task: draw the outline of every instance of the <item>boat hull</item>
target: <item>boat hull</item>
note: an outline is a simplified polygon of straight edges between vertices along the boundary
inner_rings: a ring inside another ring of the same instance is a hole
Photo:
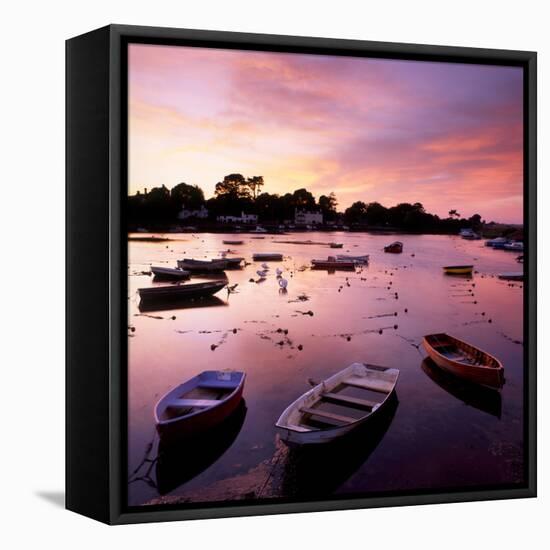
[[[226,265],[225,269],[230,270],[240,269],[242,267],[242,263],[244,260],[244,258],[239,257],[237,258],[227,258],[225,259]]]
[[[341,255],[337,255],[336,258],[341,261],[349,261],[353,262],[357,264],[365,265],[369,263],[369,255],[357,256]]]
[[[400,242],[395,242],[391,244],[384,247],[384,252],[387,253],[391,253],[398,254],[403,252],[403,244]]]
[[[466,266],[447,266],[443,267],[443,269],[446,274],[453,275],[471,275],[473,271],[474,266],[473,265],[470,265]]]
[[[478,352],[486,358],[487,362],[495,362],[496,366],[492,367],[488,366],[463,363],[445,356],[434,348],[429,336],[423,338],[422,343],[427,354],[438,367],[456,376],[477,384],[498,389],[502,387],[504,383],[504,369],[498,360],[487,353],[480,350],[453,337],[448,337],[459,346],[464,345],[470,349]],[[447,335],[435,335],[443,337]]]
[[[264,254],[260,253],[258,254],[253,254],[253,260],[256,261],[281,261],[283,260],[283,256],[284,255],[275,253],[271,254],[266,253]]]
[[[227,267],[227,262],[224,260],[205,261],[187,260],[178,260],[177,264],[179,268],[187,271],[201,273],[216,272],[220,272],[224,271]]]
[[[152,266],[151,271],[156,279],[175,280],[181,280],[190,278],[190,272],[180,269],[172,269]]]
[[[246,375],[243,373],[234,373],[242,376],[240,382],[233,392],[225,398],[218,404],[197,412],[174,420],[166,421],[161,421],[159,418],[163,403],[167,396],[164,396],[155,407],[156,427],[159,436],[164,440],[174,441],[179,439],[192,437],[204,432],[212,429],[220,424],[234,412],[241,403]]]
[[[340,270],[355,270],[356,263],[352,261],[334,261],[334,262],[318,260],[312,260],[312,267],[315,269]]]
[[[330,443],[343,437],[362,427],[366,427],[383,413],[387,406],[390,399],[395,393],[395,388],[399,372],[398,370],[355,363],[325,380],[301,396],[284,410],[276,424],[276,429],[283,442],[289,446],[320,445]],[[369,414],[350,423],[325,429],[305,429],[294,423],[296,419],[296,411],[300,411],[302,407],[315,405],[321,400],[320,393],[330,392],[345,382],[348,377],[357,376],[357,372],[365,369],[374,372],[385,372],[389,378],[386,382],[379,382],[380,388],[374,390],[385,394],[383,400],[376,405]]]
[[[221,290],[227,285],[227,280],[222,282],[204,283],[181,285],[173,285],[138,289],[141,300],[154,300],[177,299],[196,299],[211,296]]]
[[[524,277],[523,273],[517,272],[519,273],[503,273],[498,275],[498,278],[502,280],[519,281],[523,281]]]

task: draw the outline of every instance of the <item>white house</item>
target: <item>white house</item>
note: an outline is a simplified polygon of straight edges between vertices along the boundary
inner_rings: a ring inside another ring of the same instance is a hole
[[[225,223],[234,223],[253,224],[257,224],[258,220],[258,216],[255,214],[246,214],[243,212],[241,212],[241,216],[236,216],[224,215],[216,217],[218,222]]]
[[[181,210],[178,214],[178,219],[197,218],[202,219],[206,219],[208,216],[208,211],[203,204],[199,210],[187,210],[183,205]]]
[[[300,225],[315,225],[323,223],[323,216],[322,212],[310,212],[310,211],[295,209],[295,224]]]

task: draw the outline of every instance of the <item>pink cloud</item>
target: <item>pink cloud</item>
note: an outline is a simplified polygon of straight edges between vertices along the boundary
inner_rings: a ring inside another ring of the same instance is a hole
[[[377,200],[390,204],[405,201],[418,201],[442,216],[452,207],[467,215],[478,211],[487,218],[500,216],[505,221],[521,221],[523,172],[522,75],[520,68],[418,62],[158,46],[134,45],[130,46],[130,144],[131,190],[162,179],[168,186],[189,178],[209,192],[224,173],[214,174],[214,169],[262,174],[266,177],[266,191],[283,192],[301,180],[317,195],[335,190],[342,208],[357,200]],[[145,148],[159,149],[156,156]],[[148,157],[145,168],[139,158]]]

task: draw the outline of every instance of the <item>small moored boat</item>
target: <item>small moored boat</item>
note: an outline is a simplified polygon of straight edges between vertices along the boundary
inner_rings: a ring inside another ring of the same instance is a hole
[[[446,274],[453,275],[471,275],[473,271],[474,267],[473,265],[451,265],[449,266],[444,266],[443,269]]]
[[[337,255],[336,258],[341,261],[351,261],[357,264],[368,264],[369,262],[369,255],[359,255],[355,256],[351,255]]]
[[[523,242],[517,241],[513,241],[507,243],[503,246],[504,250],[519,252],[523,252],[524,250],[524,246]]]
[[[498,278],[503,280],[518,281],[522,281],[524,277],[524,276],[523,272],[511,272],[507,273],[502,273],[498,275]]]
[[[459,339],[444,333],[423,336],[422,344],[430,358],[441,368],[453,374],[475,383],[494,388],[500,388],[504,383],[504,369],[501,363],[493,356]]]
[[[403,243],[399,241],[396,241],[392,243],[391,244],[384,247],[384,252],[389,253],[402,253],[403,249]]]
[[[180,285],[178,284],[162,286],[156,286],[138,289],[141,300],[148,300],[195,299],[211,296],[224,288],[227,284],[227,280],[223,281],[216,281],[200,283],[184,284]]]
[[[283,255],[278,253],[254,253],[253,256],[253,260],[256,261],[282,261],[283,259]]]
[[[245,259],[242,257],[234,257],[230,258],[224,257],[223,259],[226,263],[225,269],[238,269],[242,267],[242,263]]]
[[[161,398],[155,407],[155,419],[157,430],[161,438],[185,437],[192,436],[210,429],[219,424],[236,410],[241,400],[246,375],[242,372],[205,371],[171,390]]]
[[[353,364],[325,380],[305,393],[285,409],[278,420],[276,426],[281,438],[289,445],[319,444],[330,442],[345,435],[368,422],[376,414],[381,413],[395,389],[399,373],[397,369],[358,363]]]
[[[168,268],[164,267],[152,266],[151,271],[155,277],[159,278],[168,279],[179,280],[186,279],[190,277],[190,272],[183,270],[179,268]]]
[[[496,237],[498,238],[491,239],[485,242],[485,245],[496,249],[500,249],[504,248],[507,243],[508,245],[509,240],[503,237]]]
[[[463,239],[470,240],[481,240],[481,236],[478,234],[474,232],[471,233],[466,235],[463,235],[462,237]]]
[[[224,259],[202,260],[188,259],[183,260],[178,260],[177,263],[178,267],[181,269],[193,272],[220,272],[227,268],[227,261]]]
[[[330,248],[337,249],[343,248],[343,243],[330,243]]]
[[[333,256],[329,256],[326,260],[321,260],[315,259],[311,260],[312,267],[316,269],[345,270],[354,270],[356,266],[356,262],[352,261],[344,260],[340,260]]]
[[[223,240],[222,243],[228,245],[241,245],[245,242],[241,240]]]

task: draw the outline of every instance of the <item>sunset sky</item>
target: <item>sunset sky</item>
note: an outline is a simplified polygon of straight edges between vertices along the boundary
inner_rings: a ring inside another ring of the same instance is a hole
[[[427,210],[445,217],[450,209],[457,209],[463,217],[478,213],[487,220],[522,223],[523,142],[522,115],[522,72],[521,68],[274,53],[133,44],[129,48],[129,192],[165,185],[170,188],[180,182],[199,185],[209,199],[217,182],[230,173],[265,177],[264,192],[283,194],[304,186],[317,197],[335,191],[341,211],[355,201],[377,201],[389,207],[400,202],[421,202]]]

